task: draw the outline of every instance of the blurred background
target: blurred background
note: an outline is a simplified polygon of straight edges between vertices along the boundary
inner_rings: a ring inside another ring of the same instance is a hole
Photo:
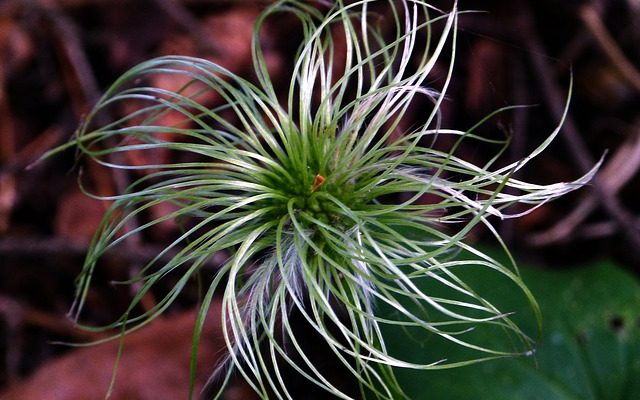
[[[66,315],[73,300],[73,280],[80,270],[86,248],[108,204],[83,195],[77,185],[78,168],[72,151],[31,166],[44,152],[68,140],[98,97],[118,76],[137,63],[158,55],[177,54],[209,58],[241,76],[253,77],[250,44],[254,19],[269,1],[230,0],[0,0],[0,386],[7,399],[102,399],[111,375],[116,343],[79,349],[55,343],[101,339],[102,335],[76,329]],[[443,110],[443,127],[467,129],[495,109],[511,105],[529,105],[493,118],[483,125],[482,134],[512,139],[503,162],[521,158],[543,141],[561,120],[572,80],[571,106],[562,131],[550,149],[530,164],[519,178],[540,184],[577,179],[605,155],[604,165],[589,187],[541,207],[521,219],[496,222],[501,234],[522,263],[560,272],[579,271],[594,260],[601,260],[632,281],[640,276],[640,0],[511,1],[461,0],[458,8],[475,12],[461,14],[454,76]],[[184,399],[187,382],[193,307],[199,295],[188,289],[169,317],[128,340],[113,399]],[[159,224],[128,253],[106,254],[88,299],[88,321],[97,324],[111,322],[129,301],[132,294],[108,283],[124,276],[159,250],[178,229],[176,223]],[[277,88],[286,91],[291,64],[302,33],[294,18],[268,21],[261,36],[268,67]],[[85,164],[82,179],[97,194],[113,194],[122,183],[107,169]],[[223,346],[214,316],[199,363],[203,366],[197,384],[202,387]],[[630,323],[607,316],[609,326],[636,338],[640,335],[640,319]],[[226,399],[254,398],[239,381],[225,393]],[[469,159],[487,159],[489,149],[467,148]],[[447,64],[437,66],[432,83],[442,80]],[[623,361],[636,368],[640,353],[631,353]],[[312,394],[301,383],[300,398],[327,398]],[[452,1],[437,0],[432,4],[449,11]],[[157,81],[153,83],[168,88],[182,83]],[[603,287],[606,299],[619,288]],[[630,287],[631,299],[639,300],[637,287]],[[150,210],[157,215],[168,212],[160,207]],[[483,242],[482,232],[470,239]]]

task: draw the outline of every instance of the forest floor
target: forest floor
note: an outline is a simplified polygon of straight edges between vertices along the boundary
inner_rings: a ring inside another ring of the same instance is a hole
[[[193,0],[5,0],[0,3],[0,387],[8,390],[6,399],[101,399],[110,381],[117,343],[78,348],[56,344],[101,339],[102,335],[77,329],[67,315],[74,295],[74,278],[79,273],[86,250],[108,204],[85,196],[78,187],[78,170],[72,152],[32,165],[45,151],[70,139],[83,118],[108,85],[129,68],[149,58],[172,53],[207,58],[240,75],[252,77],[251,40],[254,20],[269,1]],[[570,267],[594,258],[613,259],[640,276],[640,24],[640,4],[632,0],[556,2],[552,1],[460,1],[460,9],[488,11],[461,15],[455,70],[442,115],[442,126],[467,129],[493,110],[509,105],[531,105],[490,120],[481,127],[486,134],[509,135],[512,142],[504,161],[519,159],[543,141],[559,122],[568,97],[569,81],[574,81],[570,110],[560,135],[548,151],[533,162],[521,178],[540,183],[569,181],[583,174],[605,153],[605,162],[594,182],[586,189],[544,206],[521,219],[499,223],[500,232],[519,257],[539,265]],[[185,397],[194,306],[199,296],[188,291],[169,317],[128,339],[114,399],[169,399]],[[178,227],[171,223],[157,226],[131,253],[107,254],[89,297],[87,323],[110,323],[129,302],[131,294],[108,283],[128,275],[133,267],[156,254]],[[261,38],[270,71],[276,86],[286,93],[291,65],[302,32],[294,18],[268,22]],[[114,193],[118,180],[108,170],[89,164],[83,172],[93,192]],[[224,346],[214,318],[208,331],[210,338],[199,362],[204,372],[217,361]],[[227,391],[225,399],[252,399],[243,383],[237,382]],[[484,158],[483,149],[469,149],[469,158]],[[446,11],[451,1],[438,0],[433,3]],[[203,386],[208,376],[203,373],[197,384]],[[446,64],[436,67],[436,75],[446,70]]]

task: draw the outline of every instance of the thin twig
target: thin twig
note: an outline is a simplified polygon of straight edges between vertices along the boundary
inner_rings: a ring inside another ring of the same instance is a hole
[[[73,338],[84,340],[96,340],[107,336],[107,333],[95,332],[80,329],[70,322],[66,316],[39,310],[12,299],[5,296],[0,296],[0,314],[9,315],[13,318],[16,318],[15,325],[28,325],[42,328],[50,332]]]
[[[80,244],[76,244],[70,241],[53,237],[38,237],[18,238],[6,237],[0,239],[0,259],[7,259],[11,257],[39,257],[47,259],[57,259],[63,257],[83,257],[86,253],[88,249],[86,245]],[[167,250],[164,247],[141,244],[130,250],[124,251],[107,251],[104,255],[105,259],[117,260],[119,263],[134,264],[145,264],[154,258],[164,250],[163,255],[158,260],[159,263],[165,263],[171,260],[177,253],[180,249],[173,249]],[[210,258],[205,265],[206,268],[213,268],[217,269],[224,260],[225,256],[221,253],[219,256],[215,256]],[[8,263],[0,263],[0,267],[9,267]]]
[[[61,57],[61,61],[68,64],[70,73],[68,80],[73,80],[77,85],[77,90],[69,83],[70,91],[75,103],[76,112],[80,119],[85,114],[89,106],[96,103],[100,96],[99,87],[87,57],[78,38],[77,30],[73,22],[63,13],[52,4],[41,2],[42,9],[51,25]],[[128,179],[123,171],[116,169],[112,169],[113,179],[119,193],[124,192],[128,185]],[[140,239],[138,235],[130,235],[124,240],[128,251],[132,251],[140,245]],[[147,292],[141,301],[142,306],[147,310],[153,309],[156,303],[151,293]],[[131,232],[136,230],[138,224],[131,218],[125,222],[125,230]],[[131,275],[135,276],[140,268],[132,265]],[[135,285],[142,285],[139,283],[130,287],[136,293],[139,288]],[[117,164],[113,154],[110,161]],[[104,195],[109,193],[98,193]]]
[[[581,229],[577,234],[580,238],[591,240],[602,238],[613,235],[619,231],[619,227],[613,222],[609,221],[601,222],[588,224],[584,225]],[[640,226],[640,217],[638,217],[633,221],[636,225]]]
[[[624,54],[608,31],[598,14],[595,8],[588,4],[581,7],[579,14],[585,26],[594,37],[604,52],[628,83],[640,92],[640,73]]]
[[[619,147],[600,173],[600,178],[606,189],[613,194],[617,194],[634,176],[640,168],[640,130],[632,134],[626,142]],[[588,196],[583,198],[581,202],[570,213],[555,224],[550,228],[542,232],[536,233],[528,237],[527,240],[531,245],[538,246],[548,245],[554,242],[562,242],[568,240],[569,236],[580,226],[596,208],[599,203],[593,192]],[[607,232],[615,232],[617,229],[608,229]]]
[[[0,166],[0,172],[8,172],[15,173],[22,170],[31,168],[42,155],[48,150],[56,146],[62,139],[65,135],[62,122],[57,122],[47,128],[43,131],[34,139],[19,149],[4,165]]]
[[[522,39],[529,50],[531,64],[535,71],[542,90],[546,98],[548,106],[553,117],[559,120],[562,118],[564,107],[562,92],[553,79],[552,69],[544,55],[546,52],[534,28],[530,10],[526,2],[518,1],[522,22]],[[640,261],[640,231],[635,223],[635,217],[623,207],[617,197],[608,190],[601,177],[596,175],[593,180],[592,189],[603,208],[622,230],[625,239],[630,244],[630,252]],[[561,135],[570,151],[568,153],[582,172],[585,173],[592,168],[595,162],[582,138],[572,117],[568,115],[565,120],[563,127],[563,135]]]
[[[513,110],[513,126],[509,151],[509,157],[511,161],[523,159],[526,151],[527,128],[529,120],[529,107],[522,107]],[[523,89],[527,86],[523,82],[525,79],[525,68],[524,61],[521,57],[517,57],[508,64],[512,71],[511,79],[512,93],[515,104],[527,105],[531,103],[530,97],[527,91]],[[500,232],[503,237],[509,242],[513,241],[515,237],[515,224],[513,219],[506,219],[501,221]],[[519,190],[515,188],[511,188],[510,194],[519,195],[521,194]],[[513,210],[514,213],[521,211],[521,205],[515,204]],[[513,178],[519,178],[521,171],[517,171]]]

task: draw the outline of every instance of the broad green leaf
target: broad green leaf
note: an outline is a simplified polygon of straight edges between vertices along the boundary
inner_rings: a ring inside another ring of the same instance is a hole
[[[398,370],[398,377],[409,398],[416,400],[479,399],[504,400],[523,399],[547,400],[592,399],[640,399],[640,284],[632,275],[610,262],[598,262],[569,270],[554,271],[521,266],[521,273],[525,282],[539,301],[543,316],[543,337],[538,338],[535,355],[531,357],[506,358],[454,369],[431,371]],[[506,282],[485,273],[474,273],[470,271],[464,274],[465,281],[484,295],[488,293],[495,305],[503,311],[514,311],[514,318],[526,332],[536,337],[535,321],[527,316],[529,312],[518,291]],[[406,357],[439,359],[446,357],[448,361],[468,357],[468,350],[442,342],[426,335],[409,337],[405,331],[390,328],[385,332],[393,351]],[[477,338],[491,344],[506,338],[495,331],[477,330]],[[430,291],[435,289],[425,286],[423,290]]]

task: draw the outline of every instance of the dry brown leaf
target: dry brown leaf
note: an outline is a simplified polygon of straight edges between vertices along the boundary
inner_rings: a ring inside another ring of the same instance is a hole
[[[115,386],[110,400],[170,400],[187,398],[189,377],[189,365],[193,329],[196,313],[192,311],[176,315],[158,318],[148,326],[126,337]],[[116,341],[74,350],[66,355],[52,361],[41,368],[29,379],[11,388],[0,396],[2,400],[39,400],[44,399],[67,400],[87,400],[104,398],[110,382],[118,344]],[[216,364],[224,354],[225,347],[221,332],[219,302],[214,302],[203,333],[198,359],[197,394],[201,391]],[[230,394],[244,393],[243,400],[254,398],[238,386],[230,388]]]
[[[14,176],[11,174],[0,174],[0,233],[6,232],[10,225],[10,220],[11,212],[14,206],[17,197],[16,192],[16,184]]]
[[[101,201],[92,198],[78,191],[75,191],[70,193],[63,195],[58,206],[55,222],[55,229],[56,235],[75,244],[83,245],[87,245],[97,230],[105,210]]]

